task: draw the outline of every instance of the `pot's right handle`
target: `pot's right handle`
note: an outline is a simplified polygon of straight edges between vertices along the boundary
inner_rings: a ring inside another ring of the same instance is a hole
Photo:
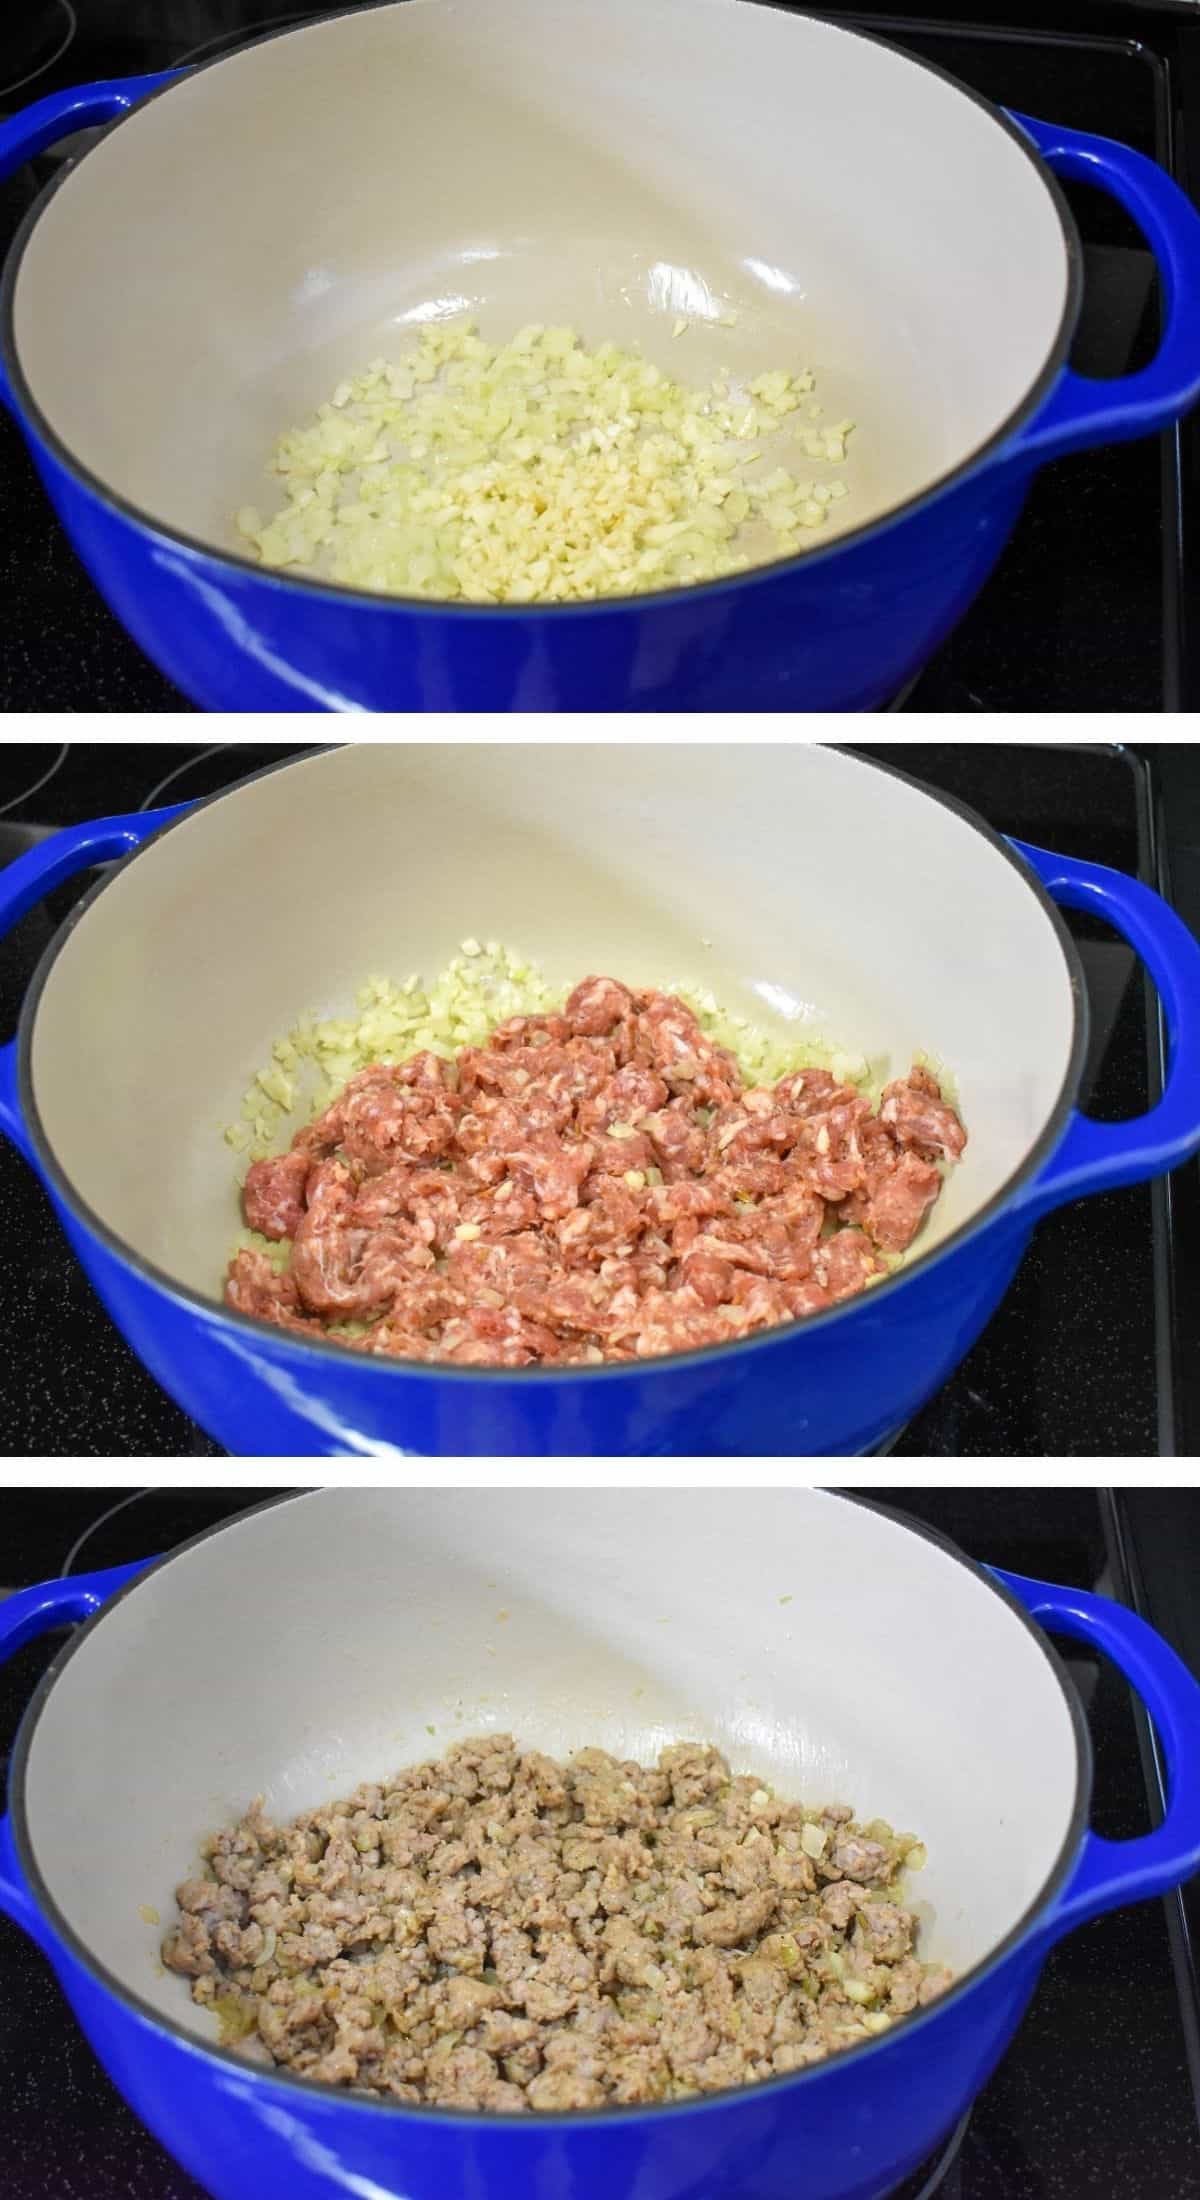
[[[1002,448],[1001,461],[1014,456],[1042,461],[1102,443],[1141,436],[1170,426],[1200,398],[1200,213],[1173,179],[1154,161],[1116,141],[1012,114],[1010,119],[1029,138],[1054,175],[1094,186],[1118,200],[1133,217],[1153,252],[1163,287],[1165,308],[1163,338],[1155,358],[1142,370],[1114,379],[1092,379],[1065,367],[1048,399]]]
[[[1104,1125],[1073,1111],[1064,1137],[1044,1168],[1013,1203],[1021,1213],[1039,1215],[1078,1197],[1169,1172],[1200,1152],[1200,942],[1160,895],[1127,874],[1012,841],[1056,904],[1090,912],[1122,933],[1144,962],[1157,987],[1167,1029],[1168,1063],[1163,1097],[1147,1113],[1128,1121]]]
[[[97,820],[63,830],[21,855],[0,871],[0,938],[48,893],[83,870],[130,854],[146,839],[191,807],[181,804]],[[17,1070],[17,1046],[15,1041],[0,1047],[0,1128],[32,1165],[35,1161],[32,1143],[20,1109]]]
[[[148,1560],[47,1582],[19,1590],[0,1601],[0,1662],[44,1632],[84,1622],[155,1561]],[[0,1815],[0,1907],[41,1946],[46,1944],[45,1928],[21,1871],[8,1814]]]
[[[1135,1613],[1110,1598],[991,1569],[1041,1626],[1082,1641],[1110,1658],[1141,1699],[1154,1724],[1166,1763],[1168,1794],[1163,1822],[1147,1835],[1115,1843],[1088,1831],[1073,1875],[1045,1922],[1054,1939],[1111,1909],[1173,1890],[1200,1871],[1200,1682],[1162,1637]]]

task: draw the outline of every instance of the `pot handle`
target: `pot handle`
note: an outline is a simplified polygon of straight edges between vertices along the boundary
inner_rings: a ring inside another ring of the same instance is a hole
[[[154,810],[110,817],[62,830],[0,870],[0,939],[49,892],[86,868],[128,855],[169,822],[185,813],[191,804],[179,804]],[[34,1163],[33,1145],[20,1110],[17,1070],[17,1042],[0,1046],[0,1127],[29,1163]]]
[[[174,70],[154,74],[95,82],[49,94],[0,124],[0,182],[50,146],[74,133],[115,120],[186,71]]]
[[[1149,365],[1127,376],[1104,380],[1085,377],[1066,366],[1044,405],[1003,446],[1001,458],[1032,458],[1039,462],[1101,443],[1137,437],[1170,426],[1200,398],[1200,214],[1177,184],[1155,161],[1111,139],[1037,121],[1016,112],[1008,117],[1029,138],[1053,175],[1099,187],[1118,200],[1133,217],[1154,254],[1164,291],[1165,323],[1159,351]]]
[[[148,1559],[83,1575],[53,1580],[20,1590],[0,1601],[0,1661],[47,1631],[89,1620],[104,1604],[156,1561]],[[47,1944],[44,1924],[29,1892],[19,1864],[9,1816],[0,1814],[0,1909],[42,1946]]]
[[[1128,1121],[1104,1125],[1073,1111],[1063,1139],[1043,1169],[1013,1204],[1021,1213],[1039,1215],[1082,1195],[1128,1184],[1178,1168],[1200,1150],[1200,942],[1159,894],[1135,879],[1113,869],[1062,856],[1015,840],[1009,843],[1028,864],[1057,905],[1088,911],[1114,927],[1138,953],[1157,986],[1167,1030],[1167,1073],[1162,1097],[1147,1113]]]
[[[1047,1920],[1047,1931],[1055,1939],[1109,1910],[1173,1890],[1200,1869],[1200,1682],[1163,1638],[1136,1613],[1107,1597],[1044,1583],[998,1569],[990,1569],[1040,1625],[1082,1641],[1110,1658],[1139,1696],[1153,1722],[1165,1758],[1168,1794],[1163,1822],[1148,1835],[1115,1843],[1088,1831],[1074,1872]]]
[[[14,116],[0,122],[0,183],[43,150],[78,131],[113,121],[186,71],[174,70],[156,74],[91,83],[47,95]],[[0,400],[9,401],[3,363],[0,359]]]

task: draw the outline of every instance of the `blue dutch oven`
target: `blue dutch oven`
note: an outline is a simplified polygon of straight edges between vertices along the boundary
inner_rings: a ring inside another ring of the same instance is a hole
[[[1116,872],[1001,839],[965,810],[849,753],[811,745],[360,744],[311,755],[261,774],[196,808],[114,818],[62,832],[0,873],[0,927],[79,870],[125,856],[75,911],[47,951],[25,1001],[18,1040],[0,1053],[0,1123],[40,1176],[79,1258],[118,1325],[162,1386],[229,1451],[247,1454],[850,1454],[879,1447],[944,1383],[998,1304],[1037,1221],[1064,1202],[1172,1170],[1200,1150],[1200,944],[1158,895]],[[797,1036],[818,1032],[894,1076],[928,1053],[954,1076],[970,1141],[903,1269],[841,1308],[707,1351],[591,1368],[478,1369],[374,1358],[263,1325],[220,1304],[223,1274],[241,1222],[233,1155],[221,1136],[275,1041],[308,1011],[344,1015],[366,977],[441,971],[469,933],[523,950],[563,987],[601,970],[635,984],[703,983],[728,1010]],[[1085,981],[1058,907],[1091,911],[1127,939],[1157,985],[1168,1039],[1164,1091],[1149,1113],[1104,1125],[1077,1111],[1088,1023]]]
[[[1200,1686],[1141,1619],[1105,1598],[980,1568],[901,1518],[823,1491],[536,1491],[317,1491],[247,1514],[162,1561],[20,1590],[0,1607],[0,1649],[86,1621],[50,1669],[20,1729],[0,1833],[0,1904],[44,1950],[100,2060],[138,2114],[214,2200],[840,2200],[883,2200],[948,2134],[1005,2051],[1055,1942],[1105,1911],[1170,1890],[1200,1867]],[[814,1804],[837,1799],[920,1833],[929,1861],[910,1887],[923,1921],[919,1953],[956,1973],[946,1996],[864,2045],[799,2073],[681,2104],[518,2116],[422,2109],[350,2095],[244,2059],[216,2044],[214,2020],[156,1960],[178,1881],[192,1874],[201,1834],[240,1816],[256,1793],[280,1819],[438,1753],[452,1739],[498,1726],[560,1757],[588,1743],[648,1763],[676,1735],[714,1741],[734,1765]],[[1088,1831],[1092,1756],[1081,1704],[1042,1627],[1113,1659],[1154,1719],[1166,1767],[1166,1815],[1153,1833],[1116,1845]]]
[[[0,381],[55,507],[99,589],[145,651],[195,702],[220,710],[871,709],[889,701],[942,641],[996,564],[1039,464],[1068,452],[1168,427],[1200,393],[1200,218],[1164,171],[1124,146],[993,109],[928,65],[847,28],[739,0],[406,0],[290,29],[192,71],[87,86],[48,97],[0,127],[0,176],[73,132],[116,123],[34,206],[10,255],[4,284]],[[571,322],[590,340],[642,341],[648,357],[702,387],[717,369],[747,381],[766,366],[812,364],[828,417],[854,418],[844,525],[808,553],[696,589],[540,608],[387,599],[253,562],[233,522],[239,507],[280,501],[265,461],[277,438],[375,354],[393,358],[428,319],[467,312],[499,341],[529,320]],[[1095,184],[1128,209],[1155,255],[1166,301],[1162,345],[1151,365],[1111,382],[1084,379],[1067,364],[1084,281],[1082,249],[1057,179]]]

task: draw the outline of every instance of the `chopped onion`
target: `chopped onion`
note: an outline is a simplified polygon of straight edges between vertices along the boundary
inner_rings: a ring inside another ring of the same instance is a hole
[[[637,593],[710,580],[797,550],[826,520],[843,483],[797,482],[783,466],[752,477],[759,444],[809,408],[813,374],[771,368],[734,396],[725,382],[706,390],[688,389],[639,355],[608,343],[589,351],[572,329],[530,326],[501,348],[487,345],[469,322],[426,323],[413,350],[391,365],[381,358],[340,383],[313,420],[282,435],[272,459],[288,503],[265,523],[252,505],[239,508],[234,525],[267,566],[320,572],[338,582],[382,593],[474,602],[545,602]],[[840,463],[853,422],[802,429],[799,446],[809,458]]]

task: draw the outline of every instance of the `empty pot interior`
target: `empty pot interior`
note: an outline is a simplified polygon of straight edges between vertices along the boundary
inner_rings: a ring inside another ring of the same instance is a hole
[[[905,1072],[918,1051],[935,1055],[955,1076],[970,1143],[916,1249],[927,1250],[986,1203],[1020,1166],[1055,1108],[1069,1067],[1075,1016],[1071,977],[1057,934],[1021,870],[955,811],[900,779],[834,749],[805,746],[492,744],[354,744],[270,771],[198,811],[136,856],[87,910],[58,953],[39,1002],[31,1043],[34,1098],[50,1146],[79,1195],[134,1251],[183,1283],[216,1296],[239,1222],[237,1159],[222,1136],[275,1042],[307,1011],[345,1014],[368,976],[435,975],[471,934],[522,950],[564,986],[599,971],[639,985],[705,984],[730,1011],[867,1055],[889,1076]]]
[[[287,1818],[485,1730],[502,1730],[555,1756],[593,1744],[647,1763],[673,1739],[712,1740],[739,1772],[759,1773],[789,1799],[844,1802],[925,1839],[929,1864],[910,1884],[926,1923],[924,1954],[963,1970],[981,1959],[1019,1922],[1054,1870],[1070,1828],[1080,1772],[1068,1704],[1041,1643],[972,1571],[917,1532],[829,1493],[803,1491],[321,1490],[247,1517],[174,1560],[103,1619],[55,1684],[36,1724],[26,1771],[27,1824],[34,1859],[70,1926],[129,1989],[210,2037],[209,2023],[157,1958],[176,1883],[196,1870],[198,1840],[264,1793],[268,1812]]]
[[[264,466],[274,440],[374,356],[396,357],[426,320],[469,313],[499,342],[529,321],[573,324],[587,342],[639,343],[660,366],[700,387],[726,369],[737,384],[769,367],[814,368],[827,421],[857,420],[841,523],[858,524],[903,501],[982,446],[1017,408],[1051,356],[1067,296],[1067,248],[1055,204],[1032,160],[981,104],[897,52],[836,27],[737,0],[505,0],[410,0],[290,31],[202,70],[120,124],[45,208],[23,256],[15,292],[15,338],[22,369],[53,431],[102,483],[154,518],[222,547],[240,548],[231,516],[244,501],[272,509],[280,494]]]

